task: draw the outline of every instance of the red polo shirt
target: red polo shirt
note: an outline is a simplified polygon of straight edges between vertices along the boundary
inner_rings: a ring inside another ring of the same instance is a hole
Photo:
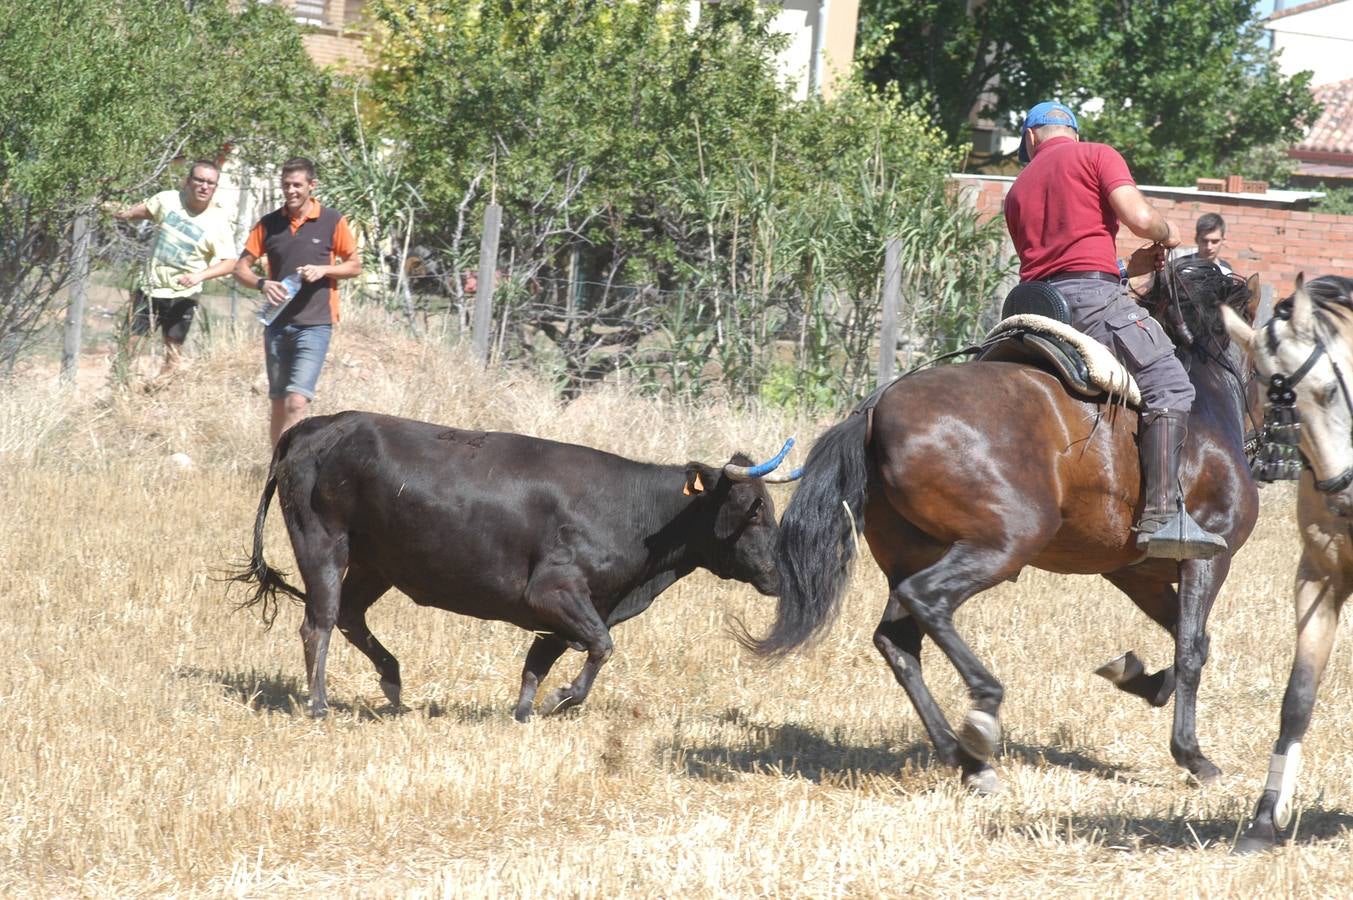
[[[1103,144],[1079,142],[1067,136],[1052,138],[1040,145],[1032,161],[1019,174],[1003,202],[1006,224],[1020,260],[1021,281],[1041,279],[1059,272],[1101,271],[1118,276],[1116,238],[1119,222],[1107,199],[1114,188],[1135,183],[1123,158],[1115,149]]]

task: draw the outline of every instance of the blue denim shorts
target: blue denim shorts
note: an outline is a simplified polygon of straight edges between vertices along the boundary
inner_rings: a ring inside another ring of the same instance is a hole
[[[314,325],[304,326],[286,324],[266,327],[264,335],[266,368],[269,382],[269,397],[274,400],[283,399],[289,393],[295,393],[312,400],[332,334],[332,325]]]

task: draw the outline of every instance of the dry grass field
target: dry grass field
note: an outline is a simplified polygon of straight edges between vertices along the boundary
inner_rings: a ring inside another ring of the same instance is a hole
[[[328,720],[306,719],[298,607],[287,605],[271,632],[251,612],[235,613],[218,573],[245,556],[268,453],[258,336],[221,329],[191,349],[193,368],[157,393],[106,388],[95,360],[77,392],[63,390],[37,368],[0,393],[0,655],[0,895],[8,897],[513,897],[844,896],[1081,897],[1348,896],[1353,890],[1353,710],[1347,634],[1340,640],[1309,737],[1295,840],[1271,854],[1237,859],[1227,853],[1265,774],[1293,642],[1289,591],[1298,548],[1287,489],[1265,488],[1263,517],[1216,606],[1200,701],[1200,740],[1226,774],[1204,790],[1189,786],[1168,755],[1169,709],[1153,710],[1091,674],[1095,666],[1132,647],[1154,668],[1168,661],[1170,642],[1104,581],[1030,573],[968,604],[958,624],[1007,687],[1000,797],[967,796],[954,772],[932,763],[922,727],[870,643],[884,593],[872,563],[859,567],[842,619],[821,646],[771,667],[751,659],[726,634],[730,615],[764,626],[772,601],[698,572],[615,632],[616,653],[582,710],[518,726],[510,717],[528,633],[420,607],[393,593],[371,611],[372,629],[402,661],[408,713],[391,710],[366,659],[334,635]],[[455,351],[410,340],[373,313],[355,309],[334,342],[317,412],[362,407],[477,428],[518,430],[660,461],[722,461],[736,447],[764,457],[793,429],[805,445],[825,423],[648,401],[616,387],[562,406],[531,376],[481,372]],[[938,697],[954,715],[967,708],[952,668],[930,647],[925,658]],[[290,571],[290,552],[276,510],[269,523],[268,557]],[[566,654],[545,689],[575,675],[582,655]],[[167,462],[175,451],[191,455],[191,470]],[[781,509],[791,489],[774,488]]]

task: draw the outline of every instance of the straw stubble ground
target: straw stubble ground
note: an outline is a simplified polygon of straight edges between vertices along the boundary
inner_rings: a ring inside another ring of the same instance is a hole
[[[1353,881],[1347,828],[1353,824],[1353,721],[1346,635],[1338,645],[1310,737],[1297,840],[1269,856],[1230,858],[1226,851],[1263,778],[1291,653],[1290,585],[1297,551],[1289,490],[1266,488],[1263,517],[1216,606],[1200,703],[1201,741],[1227,775],[1204,790],[1188,786],[1168,754],[1169,709],[1152,710],[1090,674],[1096,665],[1131,647],[1156,667],[1170,656],[1170,642],[1105,582],[1030,572],[969,604],[958,625],[1008,688],[999,769],[1008,789],[996,798],[968,797],[953,772],[933,764],[922,728],[869,641],[882,604],[882,581],[870,563],[859,567],[841,619],[822,645],[773,667],[754,662],[726,634],[730,616],[764,626],[773,601],[701,573],[667,591],[644,616],[616,628],[616,652],[582,711],[518,726],[509,716],[528,635],[511,627],[421,609],[394,593],[372,609],[371,627],[402,662],[408,713],[390,710],[368,662],[336,636],[330,666],[331,718],[315,723],[299,713],[304,690],[297,607],[287,606],[271,632],[233,607],[216,574],[245,553],[266,457],[254,344],[219,332],[188,374],[157,393],[110,392],[94,384],[70,398],[33,376],[0,398],[0,588],[8,609],[0,630],[8,674],[0,690],[0,893],[6,896],[1021,896],[1346,896]],[[563,408],[532,378],[481,375],[461,357],[402,339],[371,315],[355,315],[336,343],[319,412],[358,407],[578,441],[652,460],[721,459],[736,446],[764,455],[791,426],[805,438],[822,425],[712,408],[694,410],[605,389]],[[939,698],[955,716],[967,706],[953,669],[929,648],[924,661]],[[291,558],[274,508],[267,553],[285,569]],[[581,655],[565,655],[549,684],[574,676]],[[176,450],[197,463],[185,472],[165,464]]]

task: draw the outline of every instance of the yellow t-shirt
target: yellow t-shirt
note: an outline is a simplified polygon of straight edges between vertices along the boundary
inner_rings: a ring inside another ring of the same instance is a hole
[[[145,204],[157,229],[154,245],[142,272],[141,289],[151,297],[176,298],[195,296],[202,291],[201,284],[183,288],[177,280],[180,275],[201,271],[220,259],[236,257],[229,222],[223,209],[213,203],[196,216],[184,208],[179,190],[169,190],[157,194],[146,200]]]

